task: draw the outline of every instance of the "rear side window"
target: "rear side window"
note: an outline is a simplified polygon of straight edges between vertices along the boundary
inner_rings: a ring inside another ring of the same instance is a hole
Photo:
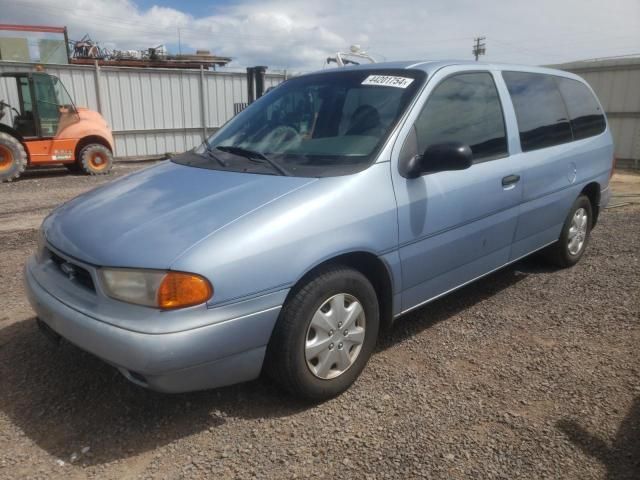
[[[529,151],[552,146],[572,141],[572,134],[568,116],[562,97],[553,77],[543,74],[520,72],[503,72],[504,79],[513,102],[517,119],[522,150]]]
[[[418,151],[422,153],[431,145],[446,142],[460,142],[469,146],[473,153],[474,160],[483,160],[507,154],[507,143],[501,103],[491,74],[484,72],[458,74],[445,79],[434,89],[415,123],[417,138]]]
[[[605,117],[599,105],[591,91],[581,82],[567,78],[561,77],[554,77],[557,83],[564,100],[569,113],[574,140],[581,139],[596,135],[603,132],[606,128]]]

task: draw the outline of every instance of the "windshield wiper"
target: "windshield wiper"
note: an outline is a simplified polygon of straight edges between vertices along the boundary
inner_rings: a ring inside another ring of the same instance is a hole
[[[225,161],[218,157],[213,153],[213,149],[208,144],[205,149],[205,153],[206,153],[208,157],[213,159],[217,162],[222,166],[226,168],[228,167],[228,165]]]
[[[251,160],[258,160],[265,161],[275,170],[279,173],[284,176],[290,176],[290,173],[280,165],[271,159],[261,152],[243,148],[235,146],[217,146],[215,148],[221,151],[230,153],[242,156]]]

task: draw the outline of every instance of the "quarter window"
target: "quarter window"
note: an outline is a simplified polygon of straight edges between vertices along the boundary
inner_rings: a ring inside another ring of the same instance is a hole
[[[555,77],[560,91],[563,97],[569,113],[573,136],[575,140],[581,139],[596,135],[603,132],[606,127],[605,118],[600,106],[591,92],[583,83],[572,79],[561,77]]]
[[[522,150],[529,151],[560,144],[572,141],[572,134],[568,116],[562,97],[554,79],[548,75],[534,73],[516,72],[503,72],[503,76],[512,100],[517,119]]]
[[[500,100],[491,74],[483,72],[456,74],[444,80],[433,90],[415,124],[416,130],[418,152],[422,153],[431,145],[446,142],[460,142],[469,146],[473,153],[474,160],[483,160],[507,154],[507,143],[503,115]]]

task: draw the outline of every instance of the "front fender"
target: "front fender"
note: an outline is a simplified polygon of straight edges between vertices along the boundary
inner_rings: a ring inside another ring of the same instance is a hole
[[[83,114],[77,122],[65,126],[57,135],[57,139],[75,139],[81,142],[83,138],[93,137],[97,137],[103,140],[109,147],[113,153],[115,147],[112,132],[103,117],[96,112],[90,112],[93,114],[88,116],[87,112],[82,112]]]
[[[398,237],[396,204],[391,183],[388,161],[375,164],[363,171],[353,175],[321,179],[289,194],[228,225],[182,254],[172,265],[172,269],[199,273],[209,278],[214,287],[213,305],[290,287],[313,267],[331,258],[353,251],[362,251],[382,256],[397,249]]]

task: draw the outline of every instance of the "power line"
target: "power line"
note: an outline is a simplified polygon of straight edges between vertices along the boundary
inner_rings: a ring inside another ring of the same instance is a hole
[[[566,58],[569,54],[562,54],[554,51],[543,44],[537,42],[531,41],[528,43],[535,45],[536,48],[532,48],[528,46],[522,46],[523,41],[507,41],[490,35],[489,40],[490,40],[508,48],[509,50],[520,53],[525,53],[547,57]],[[566,49],[574,48],[584,44],[583,42],[571,42],[563,44]],[[637,44],[627,46],[605,47],[611,50],[622,50],[635,47]],[[614,38],[624,38],[619,36],[615,37],[607,38],[599,38],[597,47],[601,47],[602,42],[605,40],[610,40]],[[594,40],[589,40],[592,45]]]
[[[640,57],[640,52],[636,52],[636,53],[625,54],[621,55],[610,56],[590,58],[586,59],[572,61],[571,63],[585,62],[590,61],[600,61],[620,59],[628,58],[633,57]]]
[[[564,55],[560,55],[556,53],[548,51],[535,50],[527,47],[522,47],[509,42],[504,41],[496,38],[492,36],[491,39],[492,41],[505,46],[515,52],[525,53],[537,55],[541,55],[554,57],[559,58],[564,58]]]

